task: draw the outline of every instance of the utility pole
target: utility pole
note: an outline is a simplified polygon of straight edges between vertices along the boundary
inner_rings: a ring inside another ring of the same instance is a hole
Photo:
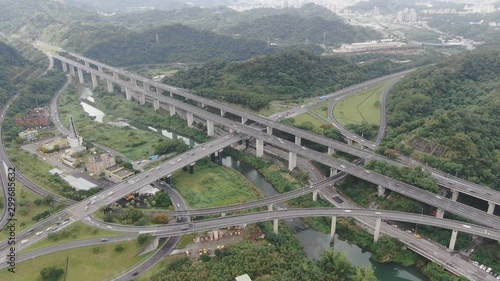
[[[156,44],[159,45],[159,37],[157,32],[156,35]]]
[[[68,270],[69,258],[69,256],[67,256],[66,267],[64,274],[64,281],[66,281],[67,274]]]

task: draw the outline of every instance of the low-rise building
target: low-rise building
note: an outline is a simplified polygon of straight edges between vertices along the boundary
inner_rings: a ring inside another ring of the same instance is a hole
[[[103,172],[108,168],[113,166],[116,165],[115,157],[114,156],[110,154],[105,153],[95,157],[97,156],[90,156],[88,160],[87,169],[90,173],[98,175]]]
[[[28,130],[21,132],[18,134],[21,139],[25,142],[30,142],[34,140],[38,139],[38,131],[35,129],[28,129]]]
[[[128,178],[134,175],[134,172],[131,171],[123,167],[118,165],[114,165],[114,166],[109,167],[104,170],[105,175],[110,181],[117,182],[121,182],[127,178]]]

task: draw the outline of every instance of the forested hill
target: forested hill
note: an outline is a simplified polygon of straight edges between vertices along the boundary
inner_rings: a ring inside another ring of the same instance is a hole
[[[377,32],[369,28],[351,26],[344,23],[339,19],[335,20],[328,20],[321,17],[316,17],[304,18],[292,15],[284,14],[262,17],[250,22],[244,22],[232,27],[228,28],[220,32],[232,35],[237,34],[244,38],[253,38],[263,40],[269,39],[273,42],[282,43],[280,42],[291,43],[303,43],[307,41],[311,43],[325,43],[328,45],[336,45],[343,43],[361,42],[373,39],[378,39],[382,36]]]
[[[29,63],[26,59],[13,48],[6,44],[0,41],[0,106],[4,104],[7,100],[9,96],[13,94],[14,90],[14,87],[11,79],[15,77],[17,73],[22,71],[24,66],[27,66]]]
[[[258,109],[268,105],[271,100],[277,100],[294,99],[329,93],[344,87],[410,67],[409,65],[395,63],[387,59],[377,59],[360,64],[352,63],[341,57],[332,57],[318,56],[302,51],[292,51],[283,53],[259,57],[243,62],[226,62],[218,61],[208,63],[201,67],[179,72],[173,77],[165,79],[167,83],[194,89],[195,93],[204,96],[223,99],[228,102],[245,105],[253,109]]]
[[[388,133],[381,149],[396,148],[407,155],[415,148],[414,154],[424,161],[449,173],[477,182],[484,183],[500,191],[500,47],[480,49],[470,53],[455,56],[446,61],[412,74],[402,80],[390,93],[388,104]],[[427,153],[416,153],[421,150]]]
[[[262,54],[269,53],[273,50],[268,48],[266,43],[262,41],[235,39],[226,36],[218,35],[212,32],[196,30],[182,25],[176,25],[161,27],[138,33],[132,33],[122,36],[115,36],[103,42],[95,44],[84,53],[87,56],[112,65],[118,66],[178,62],[205,62],[211,60],[221,59],[232,60],[244,60]],[[158,41],[155,39],[158,34]]]

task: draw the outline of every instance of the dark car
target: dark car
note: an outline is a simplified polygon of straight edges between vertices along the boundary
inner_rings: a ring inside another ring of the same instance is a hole
[[[131,275],[133,276],[137,276],[139,272],[136,272]]]

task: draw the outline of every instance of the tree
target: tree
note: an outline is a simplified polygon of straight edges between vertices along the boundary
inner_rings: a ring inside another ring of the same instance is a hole
[[[119,244],[115,246],[115,251],[119,253],[123,251],[124,249],[123,245]]]
[[[144,234],[140,234],[138,237],[138,242],[141,246],[142,245],[152,238],[152,235],[148,233]]]
[[[170,217],[165,213],[158,213],[153,216],[153,218],[154,222],[160,224],[167,224],[170,219]]]
[[[352,278],[352,281],[377,281],[377,279],[372,268],[364,268],[356,267],[355,272]]]
[[[60,279],[64,273],[64,271],[62,268],[58,268],[54,266],[50,267],[47,267],[43,268],[40,272],[40,276],[43,281],[56,281],[60,280]]]

